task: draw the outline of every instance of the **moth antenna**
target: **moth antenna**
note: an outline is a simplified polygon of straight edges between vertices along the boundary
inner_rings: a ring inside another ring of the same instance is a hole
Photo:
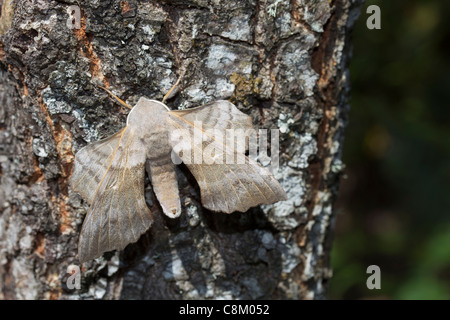
[[[128,104],[124,101],[115,95],[109,90],[106,88],[102,86],[98,86],[103,89],[114,98],[122,105],[127,108],[132,109],[134,108]]]
[[[178,78],[176,82],[166,94],[163,98],[162,101],[162,103],[165,103],[166,99],[168,99],[172,92],[179,84],[184,75],[185,72],[182,72],[180,76]]]

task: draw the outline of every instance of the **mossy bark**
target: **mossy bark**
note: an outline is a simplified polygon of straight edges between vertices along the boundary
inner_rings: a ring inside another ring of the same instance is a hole
[[[189,298],[212,299],[220,298],[253,299],[324,299],[331,274],[329,259],[334,212],[333,206],[343,165],[341,161],[343,134],[347,115],[349,40],[349,33],[358,14],[359,1],[242,0],[78,1],[4,1],[0,23],[0,166],[0,299],[178,299]],[[82,222],[89,206],[68,185],[76,151],[88,143],[112,134],[124,126],[127,112],[97,86],[105,86],[132,105],[142,96],[160,100],[183,71],[184,75],[179,91],[167,102],[171,108],[187,108],[219,99],[228,99],[252,117],[256,128],[280,128],[280,169],[276,176],[288,194],[288,201],[229,215],[209,212],[201,207],[198,186],[182,165],[177,172],[184,211],[181,218],[174,220],[164,219],[148,183],[146,189],[147,202],[155,216],[155,224],[137,243],[129,245],[123,252],[107,253],[101,258],[84,264],[81,269],[81,289],[69,289],[66,285],[68,265],[77,265],[77,243]],[[67,8],[71,5],[80,6],[80,29],[69,28]]]

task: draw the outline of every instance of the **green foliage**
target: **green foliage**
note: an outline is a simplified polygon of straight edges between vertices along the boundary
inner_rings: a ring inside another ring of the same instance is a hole
[[[348,126],[344,150],[344,161],[347,165],[347,178],[342,181],[337,207],[339,211],[335,241],[332,253],[332,265],[335,273],[330,286],[330,298],[450,299],[450,114],[448,107],[450,96],[450,21],[448,17],[450,2],[446,1],[398,0],[394,1],[368,1],[363,8],[353,35],[354,50],[351,64],[352,88],[350,122]],[[366,28],[366,7],[373,3],[381,8],[381,30],[370,30]],[[366,269],[371,263],[381,267],[381,290],[370,290],[366,288]]]

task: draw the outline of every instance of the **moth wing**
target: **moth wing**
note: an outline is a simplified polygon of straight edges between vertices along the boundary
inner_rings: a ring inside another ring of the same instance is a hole
[[[194,176],[200,187],[202,203],[205,208],[215,211],[230,213],[236,211],[245,212],[250,208],[262,204],[269,204],[288,199],[286,193],[270,172],[252,160],[228,145],[227,139],[218,139],[205,133],[203,129],[208,126],[203,122],[203,128],[199,128],[194,125],[193,116],[187,117],[188,113],[169,112],[168,124],[175,129],[185,130],[190,137],[191,152],[182,152],[178,155]],[[211,116],[201,115],[199,111],[195,119],[206,119],[206,123],[222,128],[244,127],[249,128],[251,124],[243,113],[233,106],[231,110],[233,116],[223,114],[230,111],[222,108],[213,120]],[[195,154],[202,154],[205,148],[214,149],[215,161],[196,163]],[[195,141],[194,135],[202,135],[201,141]],[[169,140],[173,148],[176,142],[170,138]],[[221,119],[228,119],[225,124],[221,123]],[[226,159],[234,159],[231,163]],[[232,119],[238,119],[235,124]],[[195,112],[203,109],[196,108]]]
[[[140,141],[135,137],[132,128],[126,127],[120,134],[116,147],[108,158],[109,163],[102,160],[102,164],[108,164],[103,167],[100,180],[93,196],[93,200],[82,227],[79,243],[79,258],[81,262],[97,258],[103,253],[112,250],[122,250],[130,243],[136,242],[142,233],[148,230],[153,220],[151,213],[145,202],[144,189],[145,165],[146,155],[144,147]]]
[[[72,189],[77,192],[91,205],[101,180],[103,178],[119,144],[125,128],[111,136],[87,145],[76,153],[74,168],[70,181]]]
[[[182,118],[189,124],[194,125],[198,123],[202,124],[202,130],[217,130],[227,143],[227,145],[233,144],[239,150],[248,150],[248,139],[244,140],[236,139],[233,143],[228,139],[233,136],[227,134],[226,130],[232,129],[235,130],[242,130],[242,135],[249,137],[253,132],[253,126],[251,117],[240,111],[235,105],[228,101],[224,100],[220,100],[201,106],[183,110],[178,110],[170,111],[169,114]],[[216,140],[218,135],[216,133]],[[245,146],[241,145],[245,143]]]
[[[168,113],[175,114],[192,123],[199,121],[203,122],[203,126],[206,128],[214,128],[231,129],[244,128],[242,129],[252,128],[252,118],[240,111],[235,105],[228,101],[224,100],[219,100],[208,104],[193,108],[182,110],[173,110]]]
[[[236,211],[245,212],[251,208],[263,204],[270,204],[287,199],[286,194],[278,181],[265,169],[250,159],[247,164],[222,164],[218,165],[196,164],[189,164],[187,166],[196,179],[200,187],[201,193],[201,200],[204,207],[210,210],[220,212],[231,213]]]

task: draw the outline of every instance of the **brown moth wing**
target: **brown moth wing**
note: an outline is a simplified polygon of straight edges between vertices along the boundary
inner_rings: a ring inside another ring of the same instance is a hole
[[[252,118],[240,111],[235,105],[228,101],[224,100],[217,100],[217,101],[197,107],[183,110],[173,110],[168,112],[174,114],[175,114],[192,123],[195,121],[202,121],[205,128],[224,128],[222,129],[252,128]]]
[[[181,154],[181,159],[192,173],[198,182],[201,192],[202,203],[205,208],[215,211],[229,213],[237,211],[244,212],[250,208],[262,204],[268,204],[287,199],[286,193],[270,172],[248,157],[232,148],[228,147],[226,141],[219,141],[211,136],[205,136],[201,144],[193,144],[193,153]],[[214,104],[193,109],[190,113],[184,114],[178,111],[169,111],[168,125],[175,129],[185,129],[193,136],[203,130],[194,126],[192,119],[201,119],[203,129],[213,127],[235,129],[233,119],[239,119],[236,123],[236,128],[244,128],[252,125],[247,122],[249,117],[242,113],[233,104],[227,103],[231,105],[227,110],[220,108],[209,113],[204,109],[214,108]],[[201,152],[207,147],[212,145],[217,153],[222,155],[221,163],[206,164],[208,163],[195,164],[194,157],[195,152]],[[235,160],[232,164],[227,164],[226,158],[230,156]],[[228,119],[225,124],[219,119]],[[185,114],[190,115],[188,119]]]
[[[204,130],[213,129],[222,131],[222,135],[226,138],[226,130],[231,129],[235,130],[240,129],[244,130],[244,135],[249,135],[253,129],[252,121],[251,117],[240,111],[235,105],[228,101],[224,100],[220,100],[201,106],[183,110],[178,110],[170,111],[169,114],[173,114],[182,118],[193,125],[196,121],[201,122]],[[246,144],[245,149],[243,149],[238,145],[241,141],[234,141],[234,144],[238,150],[247,150],[248,148]],[[227,140],[227,144],[231,143]]]
[[[100,182],[106,173],[107,168],[111,162],[121,138],[125,128],[111,136],[87,145],[76,153],[74,169],[70,181],[72,189],[77,192],[91,205],[98,188]]]
[[[132,128],[126,127],[108,141],[113,150],[107,156],[108,161],[90,162],[86,158],[87,171],[95,172],[99,163],[103,164],[101,171],[103,173],[93,196],[93,201],[83,224],[79,242],[79,258],[81,262],[97,258],[104,252],[114,250],[122,250],[130,243],[136,242],[142,233],[148,230],[153,220],[151,213],[146,204],[144,194],[144,181],[146,153],[140,139],[136,139]],[[93,152],[85,155],[101,158],[96,152],[97,149],[92,149]],[[93,168],[89,167],[89,163],[93,164]],[[107,150],[103,146],[101,150]]]

